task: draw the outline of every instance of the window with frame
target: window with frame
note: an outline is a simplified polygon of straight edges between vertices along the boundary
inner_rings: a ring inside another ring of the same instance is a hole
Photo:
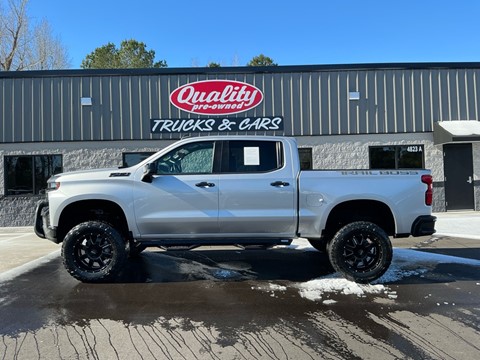
[[[301,170],[309,170],[313,169],[313,165],[312,148],[298,148],[300,162],[300,166]]]
[[[214,142],[209,141],[207,142],[197,142],[186,144],[171,151],[155,161],[157,175],[168,174],[208,174],[213,173],[214,145]]]
[[[123,153],[122,156],[122,167],[130,167],[136,165],[149,157],[155,153],[156,152],[129,152],[127,153]]]
[[[226,171],[232,173],[237,172],[269,172],[281,168],[283,165],[283,151],[281,142],[271,141],[229,141],[228,154],[227,158],[228,164],[225,164],[223,168],[228,170]]]
[[[47,188],[47,181],[51,176],[62,172],[62,155],[23,155],[19,156],[4,156],[4,163],[5,185],[5,195],[37,195],[43,190]]]
[[[369,153],[370,169],[419,169],[424,168],[424,145],[390,145],[386,146],[374,146],[369,148]]]

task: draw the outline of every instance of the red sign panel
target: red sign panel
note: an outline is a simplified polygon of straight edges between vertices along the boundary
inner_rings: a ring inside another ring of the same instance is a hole
[[[170,95],[170,102],[179,109],[192,113],[206,115],[226,115],[244,112],[257,106],[263,101],[263,93],[256,87],[247,83],[237,81],[225,80],[207,80],[187,84],[175,89]]]

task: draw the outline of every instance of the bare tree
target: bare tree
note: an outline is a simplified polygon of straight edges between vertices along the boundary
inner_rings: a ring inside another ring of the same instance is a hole
[[[31,24],[31,20],[28,16],[27,11],[28,0],[0,0],[0,70],[6,71],[60,69],[69,67],[70,63],[66,49],[58,38],[54,37],[49,24],[45,19],[37,24]]]

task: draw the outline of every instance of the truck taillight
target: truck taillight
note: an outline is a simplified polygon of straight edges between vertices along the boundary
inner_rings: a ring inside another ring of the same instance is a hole
[[[431,175],[422,175],[421,180],[423,184],[424,182],[427,186],[427,189],[425,193],[425,204],[429,206],[431,206],[433,201],[433,179]]]

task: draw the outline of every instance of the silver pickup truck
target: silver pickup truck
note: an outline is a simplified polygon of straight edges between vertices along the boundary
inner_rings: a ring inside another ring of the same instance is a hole
[[[149,246],[189,249],[204,245],[226,245],[268,247],[290,244],[297,237],[307,238],[316,249],[327,252],[333,268],[349,279],[359,282],[370,282],[380,277],[389,267],[392,257],[391,237],[423,236],[434,233],[435,217],[431,216],[432,178],[428,170],[377,170],[301,171],[296,142],[293,138],[246,136],[212,136],[184,139],[164,149],[134,167],[65,173],[53,176],[48,182],[47,199],[39,202],[36,209],[35,230],[38,236],[62,243],[63,262],[71,275],[84,282],[111,281],[123,267],[129,255],[137,254]]]

